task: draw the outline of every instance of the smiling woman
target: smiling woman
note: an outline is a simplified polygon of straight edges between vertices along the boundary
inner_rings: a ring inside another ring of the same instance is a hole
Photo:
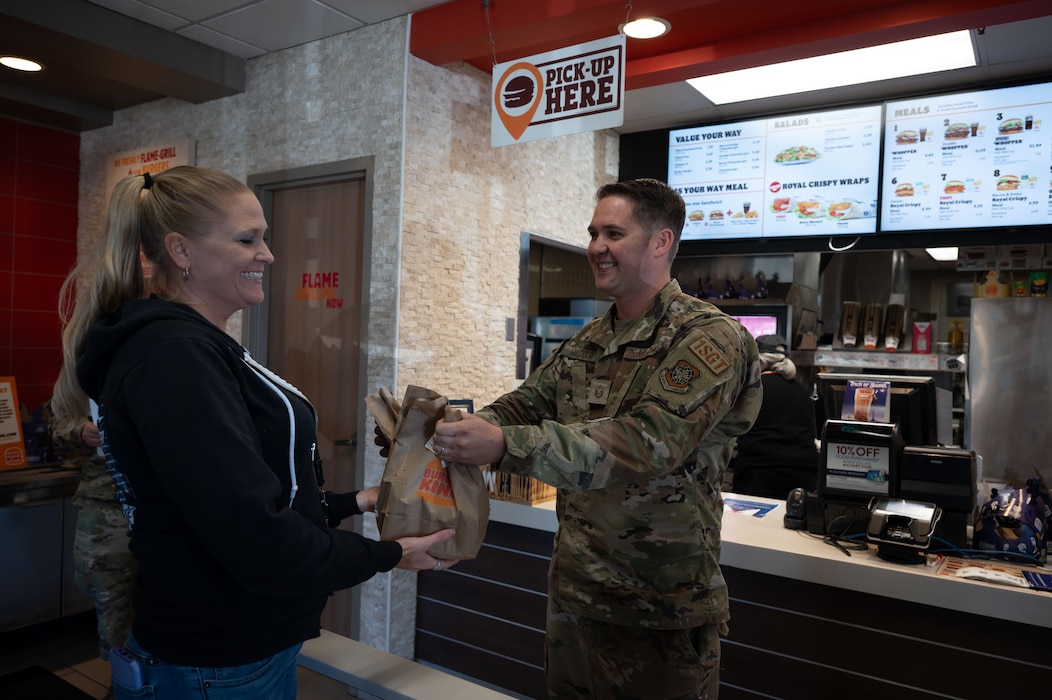
[[[267,225],[260,203],[245,184],[221,172],[182,165],[154,175],[126,177],[114,190],[105,237],[67,281],[63,299],[87,265],[95,270],[93,287],[64,318],[64,380],[56,386],[54,407],[65,414],[87,395],[98,404],[101,440],[138,563],[134,592],[135,622],[118,656],[134,673],[113,675],[116,698],[138,697],[144,685],[152,686],[156,700],[200,695],[218,676],[241,697],[296,698],[296,657],[302,642],[318,634],[322,610],[332,594],[397,566],[414,571],[436,568],[428,549],[450,538],[453,530],[381,543],[335,527],[345,518],[375,509],[378,488],[351,493],[323,492],[316,409],[301,391],[255,360],[224,329],[234,311],[262,303],[264,269],[275,260],[263,237]],[[140,262],[140,251],[152,270],[148,285]]]

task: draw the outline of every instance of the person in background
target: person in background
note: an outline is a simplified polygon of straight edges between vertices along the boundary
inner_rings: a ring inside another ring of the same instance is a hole
[[[296,698],[296,657],[303,641],[320,635],[320,616],[330,594],[396,567],[415,571],[439,566],[426,549],[453,536],[451,529],[423,537],[378,542],[332,526],[342,518],[375,509],[377,488],[339,495],[320,490],[315,408],[299,390],[255,361],[224,329],[233,313],[263,301],[263,274],[274,259],[263,237],[267,224],[259,201],[244,184],[223,172],[183,165],[154,175],[131,176],[118,183],[112,195],[105,237],[65,282],[62,299],[69,301],[78,276],[94,275],[72,310],[63,307],[64,380],[55,386],[54,412],[67,418],[80,411],[82,391],[98,403],[101,442],[130,531],[130,548],[139,564],[133,594],[135,617],[122,654],[111,654],[115,698],[141,697],[147,685],[154,700],[185,698]],[[151,296],[145,299],[140,247],[151,268]],[[138,670],[142,680],[130,680],[126,670]]]
[[[438,422],[433,443],[441,456],[463,463],[488,464],[559,487],[556,508],[559,525],[550,566],[545,663],[548,690],[551,698],[715,698],[719,690],[720,634],[727,633],[728,593],[719,565],[723,503],[719,487],[736,438],[751,427],[762,399],[755,341],[740,324],[710,304],[683,293],[670,274],[685,219],[683,198],[662,181],[642,179],[601,186],[589,231],[588,259],[599,291],[615,299],[610,310],[560,346],[520,387],[459,422]]]
[[[815,490],[819,463],[819,452],[817,447],[814,404],[805,388],[795,380],[796,366],[787,356],[788,344],[780,335],[758,336],[757,341],[762,367],[763,403],[753,427],[738,439],[736,453],[730,465],[733,475],[733,489],[734,493],[784,499],[795,488],[802,487],[809,491]]]
[[[78,510],[74,542],[74,579],[78,587],[92,597],[97,617],[100,655],[103,660],[109,660],[111,649],[123,646],[133,618],[131,593],[137,564],[129,549],[127,524],[116,497],[114,481],[107,472],[99,432],[89,413],[87,400],[84,396],[85,410],[68,421],[52,421],[51,428],[55,458],[65,466],[80,470],[81,478],[72,500]]]

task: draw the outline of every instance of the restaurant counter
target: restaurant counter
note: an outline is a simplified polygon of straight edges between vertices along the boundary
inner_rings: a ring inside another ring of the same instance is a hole
[[[78,613],[93,608],[92,598],[79,590],[74,581],[73,550],[77,510],[71,501],[80,481],[80,471],[52,464],[0,470],[0,561],[6,562],[5,576],[0,577],[0,631],[20,628]]]
[[[896,564],[879,558],[873,545],[866,551],[852,551],[849,556],[805,531],[784,528],[785,502],[772,499],[724,493],[724,497],[778,505],[762,517],[726,509],[723,520],[721,565],[869,594],[884,596],[976,615],[983,615],[1052,629],[1052,595],[1043,592],[936,574],[936,567]],[[555,533],[554,499],[532,506],[491,500],[491,520]]]
[[[721,564],[731,597],[730,635],[724,639],[721,666],[721,699],[763,696],[787,698],[831,697],[849,688],[854,698],[997,697],[1003,692],[1003,678],[1026,678],[1028,687],[1052,687],[1052,598],[1049,593],[965,579],[939,573],[940,567],[898,564],[878,558],[875,545],[846,554],[805,531],[784,528],[784,502],[749,496],[737,499],[777,505],[760,518],[749,512],[724,509]],[[556,528],[554,500],[533,506],[491,500],[490,531],[507,540],[509,530],[531,538],[535,551],[542,541],[548,545]],[[493,590],[462,591],[463,600],[478,600]],[[543,606],[538,607],[533,624],[543,630]],[[499,565],[519,578],[523,576],[510,562]],[[497,555],[482,551],[477,562]],[[453,573],[476,563],[461,562]],[[546,570],[547,558],[535,566]]]

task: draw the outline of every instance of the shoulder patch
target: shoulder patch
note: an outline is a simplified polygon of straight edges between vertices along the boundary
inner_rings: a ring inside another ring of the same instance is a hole
[[[718,347],[707,337],[701,337],[694,341],[689,347],[697,356],[706,367],[715,375],[720,375],[732,368],[732,364]]]
[[[666,391],[677,393],[689,393],[694,380],[700,375],[700,370],[685,360],[680,359],[673,367],[666,367],[661,370],[660,377],[661,384]]]

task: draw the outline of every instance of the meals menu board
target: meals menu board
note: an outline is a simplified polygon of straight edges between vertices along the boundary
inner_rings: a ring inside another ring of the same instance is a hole
[[[886,104],[881,231],[950,229],[1050,224],[1052,217],[1052,83],[890,102]]]
[[[670,131],[668,183],[682,195],[688,207],[682,240],[700,240],[864,234],[875,233],[880,154],[881,106],[879,105]]]

